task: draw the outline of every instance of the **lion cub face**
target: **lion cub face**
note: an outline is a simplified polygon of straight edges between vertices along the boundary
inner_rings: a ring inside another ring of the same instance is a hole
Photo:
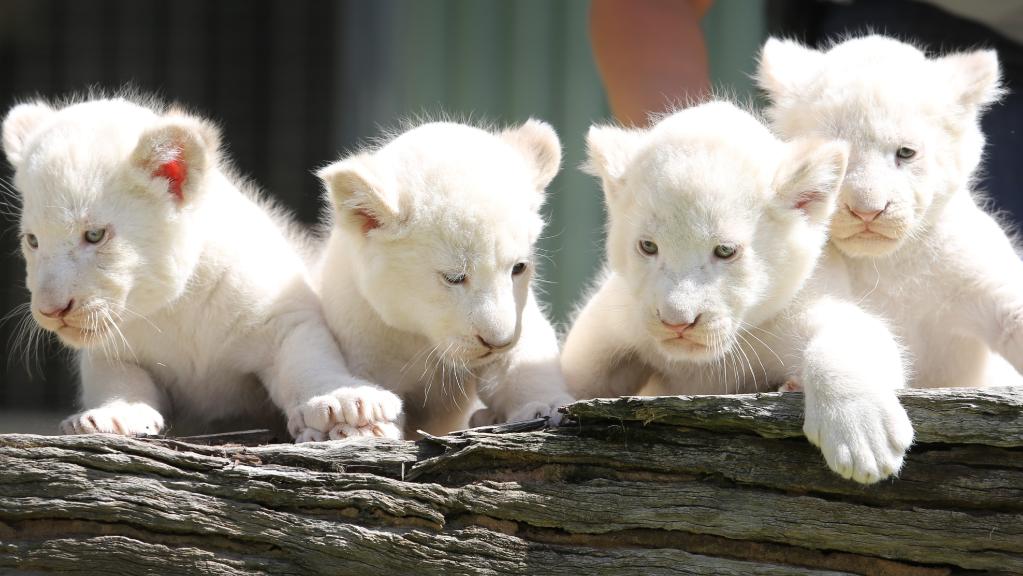
[[[610,220],[607,244],[609,267],[631,287],[638,321],[645,328],[648,344],[672,360],[711,361],[720,358],[741,336],[744,330],[777,314],[792,298],[810,274],[826,239],[827,224],[846,165],[846,147],[841,143],[808,141],[787,145],[774,138],[756,119],[728,103],[714,102],[674,113],[648,131],[628,131],[612,127],[593,127],[589,133],[590,169],[602,178]]]
[[[361,153],[330,165],[318,173],[328,186],[335,213],[335,224],[348,240],[354,277],[360,291],[387,326],[427,337],[439,358],[464,367],[489,362],[516,345],[521,331],[521,319],[534,269],[534,247],[544,224],[539,212],[545,188],[559,170],[560,146],[554,131],[543,122],[530,121],[518,128],[496,133],[454,123],[428,123],[408,131],[373,153]]]
[[[822,53],[789,41],[768,40],[762,52],[758,79],[773,101],[768,113],[780,134],[786,137],[812,135],[849,141],[851,152],[848,171],[831,228],[832,241],[843,253],[857,258],[890,255],[932,221],[952,193],[965,187],[981,156],[983,137],[978,127],[980,111],[1000,96],[998,62],[994,51],[982,51],[931,58],[912,46],[879,35],[847,40]]]
[[[194,224],[208,173],[213,172],[218,136],[214,128],[199,120],[174,112],[163,114],[122,98],[86,101],[57,110],[42,102],[19,105],[10,111],[3,124],[4,151],[15,170],[14,182],[22,203],[20,229],[33,317],[41,327],[57,334],[64,344],[74,347],[102,347],[104,351],[116,351],[125,341],[119,325],[148,315],[172,302],[185,290],[202,247],[203,229]]]

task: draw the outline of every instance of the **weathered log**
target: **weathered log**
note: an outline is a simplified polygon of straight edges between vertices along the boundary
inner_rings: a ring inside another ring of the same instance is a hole
[[[945,390],[903,392],[902,398],[917,429],[917,441],[899,478],[864,487],[829,472],[818,451],[800,436],[802,395],[636,398],[579,402],[567,408],[571,423],[558,429],[530,430],[531,424],[473,430],[411,442],[381,440],[268,446],[200,445],[176,439],[136,439],[102,435],[67,437],[0,435],[0,573],[151,574],[917,574],[1023,573],[1023,389]]]

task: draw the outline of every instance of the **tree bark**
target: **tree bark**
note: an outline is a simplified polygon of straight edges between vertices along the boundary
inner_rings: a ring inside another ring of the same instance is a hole
[[[715,397],[628,398],[579,402],[566,409],[572,422],[557,429],[530,430],[536,423],[479,429],[413,442],[375,440],[294,445],[203,445],[172,439],[141,439],[104,435],[49,437],[29,435],[0,435],[0,574],[402,574],[876,574],[921,575],[992,573],[1023,574],[1023,390],[1017,389],[904,391],[901,395],[918,435],[899,478],[864,487],[830,473],[818,451],[801,436],[802,394],[769,394]]]

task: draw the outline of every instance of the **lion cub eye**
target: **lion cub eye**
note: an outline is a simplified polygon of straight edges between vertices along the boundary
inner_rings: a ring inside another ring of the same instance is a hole
[[[514,277],[520,275],[525,272],[527,265],[525,262],[519,262],[512,267],[511,273]]]
[[[658,253],[658,248],[657,244],[651,241],[647,240],[641,240],[638,245],[640,250],[643,254],[650,255],[654,255]]]
[[[97,228],[88,230],[83,234],[85,241],[91,244],[97,244],[105,238],[106,234],[106,228]]]
[[[915,157],[916,153],[918,153],[914,149],[906,147],[900,147],[896,152],[897,159],[902,161],[909,160]]]
[[[736,245],[728,244],[720,244],[715,247],[713,252],[716,257],[720,259],[727,260],[736,256],[739,250]]]
[[[33,234],[29,233],[24,235],[25,240],[29,246],[33,249],[38,248],[38,238]]]
[[[458,285],[462,284],[466,282],[467,278],[466,274],[462,273],[455,274],[445,273],[440,273],[445,282],[450,285]]]

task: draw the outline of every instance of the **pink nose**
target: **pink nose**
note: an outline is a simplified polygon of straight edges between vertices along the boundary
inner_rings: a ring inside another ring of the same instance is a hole
[[[681,335],[689,329],[696,325],[700,319],[701,315],[697,315],[695,319],[691,323],[687,323],[673,324],[663,320],[661,321],[664,326],[670,330],[677,333],[677,334]]]
[[[62,308],[56,308],[49,310],[44,310],[40,309],[40,313],[45,316],[51,318],[61,318],[67,315],[72,309],[74,305],[74,300],[72,299]]]
[[[848,210],[863,222],[868,223],[872,222],[888,208],[889,203],[885,205],[885,207],[879,210],[857,209],[847,205]]]

